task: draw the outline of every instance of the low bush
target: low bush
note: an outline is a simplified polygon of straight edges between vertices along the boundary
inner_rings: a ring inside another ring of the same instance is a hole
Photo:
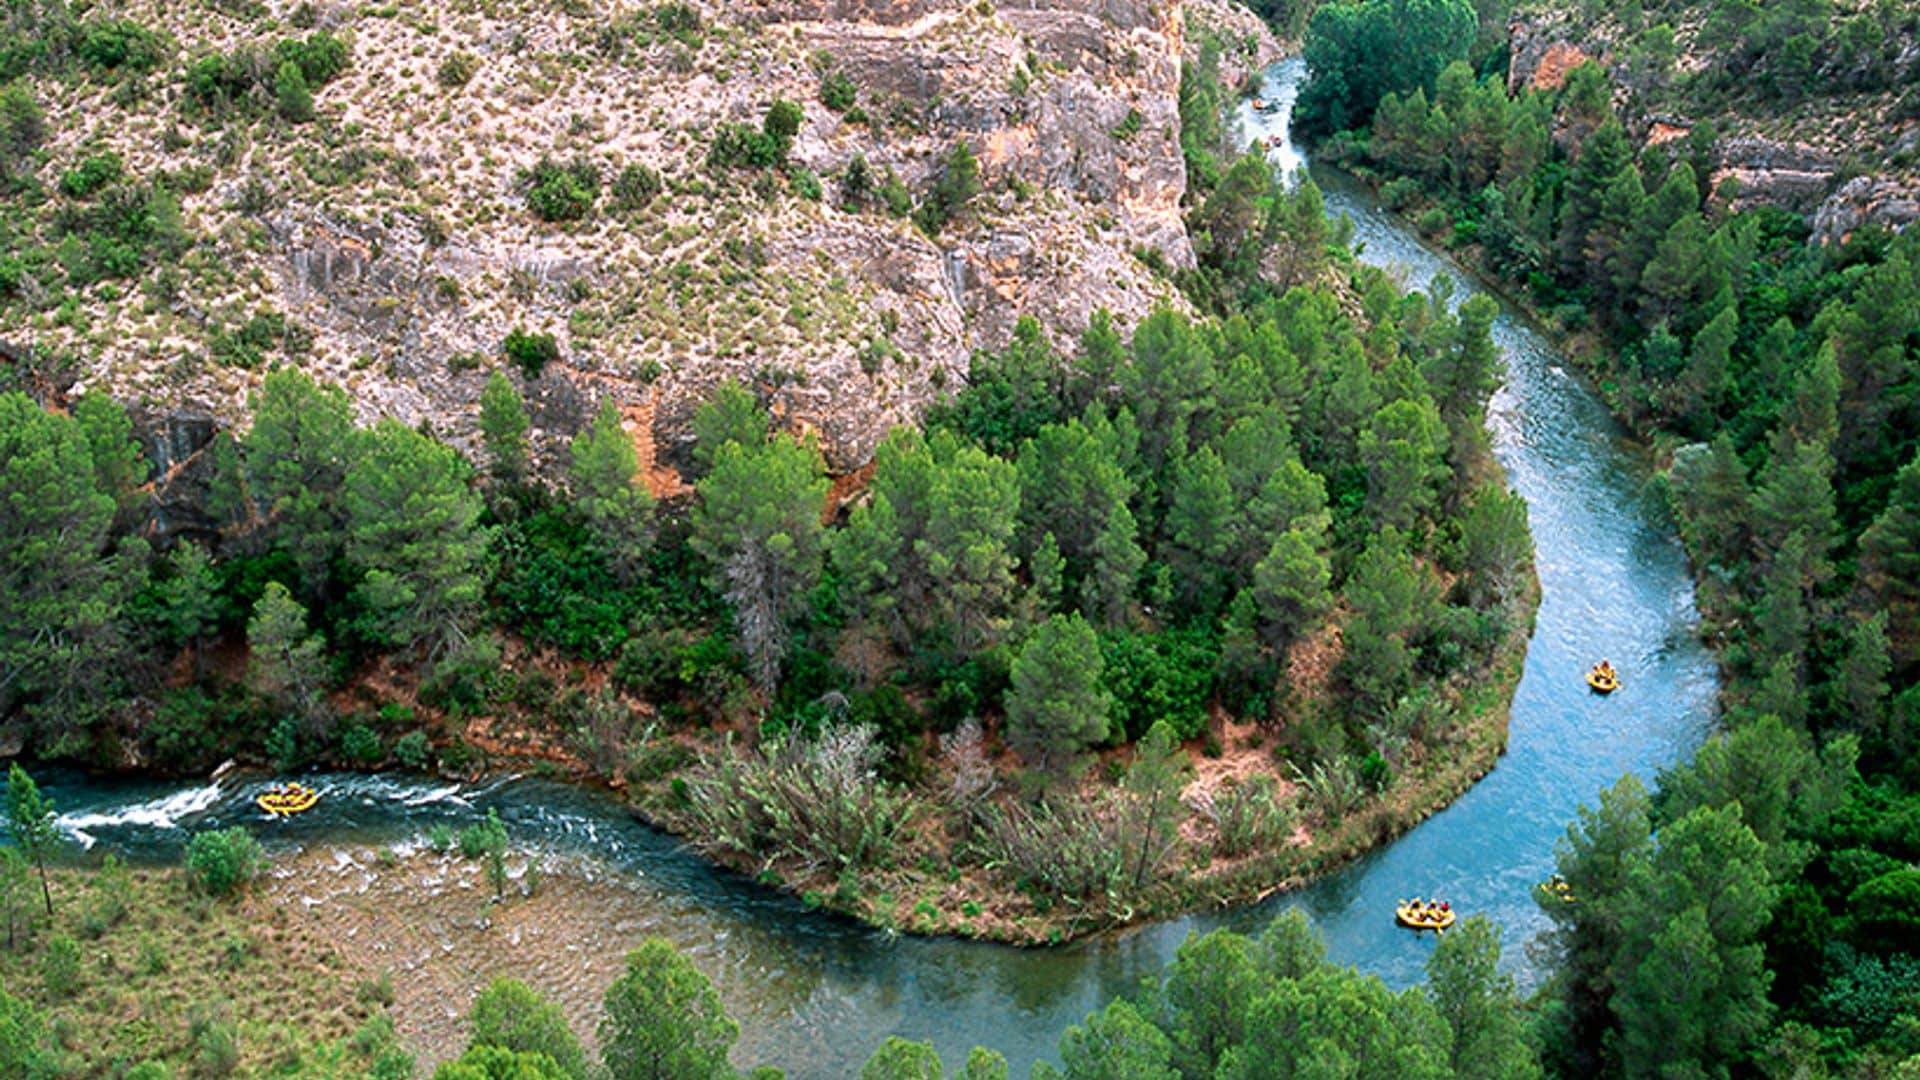
[[[572,163],[560,164],[544,156],[536,165],[520,174],[517,182],[525,189],[528,206],[541,221],[556,222],[580,220],[589,214],[600,193],[601,177],[598,167],[584,159],[575,159]]]
[[[986,804],[982,809],[977,845],[989,864],[1007,870],[1019,881],[1076,902],[1097,904],[1119,893],[1127,879],[1126,846],[1118,834],[1117,815],[1109,813],[1093,798],[1071,794],[1050,798],[1031,806],[1017,803],[1005,805]]]
[[[889,787],[876,773],[883,751],[871,727],[851,726],[826,732],[816,739],[792,738],[750,754],[736,755],[730,745],[701,762],[685,778],[688,810],[695,822],[694,832],[709,846],[770,860],[793,859],[809,870],[874,867],[890,862],[914,808],[910,797]]]
[[[259,871],[264,861],[264,855],[257,840],[244,827],[235,826],[227,829],[198,833],[189,842],[186,859],[188,870],[196,884],[210,894],[221,897],[232,895],[251,881]]]
[[[71,198],[85,199],[121,179],[123,175],[123,162],[117,154],[108,152],[85,159],[73,168],[62,174],[59,184],[61,193]]]
[[[346,69],[350,61],[350,50],[346,44],[325,31],[318,31],[303,39],[287,38],[278,42],[274,49],[274,58],[278,65],[292,63],[298,68],[307,86],[318,87],[326,84]]]
[[[350,763],[362,766],[377,765],[385,756],[385,748],[378,734],[363,724],[355,723],[345,727],[341,736],[341,754]]]
[[[1208,809],[1216,830],[1215,851],[1224,857],[1235,857],[1252,851],[1271,848],[1285,841],[1293,832],[1298,821],[1295,807],[1279,798],[1277,782],[1272,777],[1255,776],[1213,798]]]
[[[436,76],[438,82],[441,86],[452,89],[466,86],[478,72],[479,59],[472,54],[464,51],[456,51],[447,57],[438,68]]]
[[[429,764],[431,756],[431,744],[427,735],[420,731],[410,731],[400,737],[394,744],[393,753],[395,759],[408,769],[423,770]]]
[[[529,332],[516,327],[506,336],[502,347],[507,359],[517,365],[529,381],[538,378],[548,363],[559,359],[559,349],[553,335],[543,332]]]
[[[658,172],[642,164],[630,163],[622,168],[612,184],[611,195],[614,209],[624,212],[633,212],[644,208],[663,190],[663,180]]]
[[[49,939],[41,962],[41,975],[45,992],[50,998],[58,999],[67,997],[79,988],[81,960],[79,944],[71,937],[63,934],[56,934]]]
[[[854,107],[857,101],[857,89],[851,79],[841,70],[833,69],[824,73],[820,82],[819,96],[822,103],[833,112],[842,113]]]
[[[81,29],[74,53],[84,62],[97,69],[117,72],[123,70],[141,73],[152,71],[162,63],[166,56],[166,37],[130,20],[113,19],[89,23]]]

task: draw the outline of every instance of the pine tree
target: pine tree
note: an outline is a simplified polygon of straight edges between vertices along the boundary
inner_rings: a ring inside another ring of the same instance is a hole
[[[519,487],[526,478],[530,449],[528,439],[530,424],[521,393],[504,371],[496,368],[491,374],[481,396],[479,425],[487,455],[489,473],[495,481],[511,489]]]
[[[1575,282],[1595,281],[1598,271],[1588,263],[1590,235],[1603,223],[1608,193],[1632,170],[1631,151],[1623,128],[1617,120],[1609,119],[1585,139],[1567,180],[1565,205],[1562,212],[1556,248],[1559,273],[1562,279]]]
[[[1172,1045],[1167,1036],[1130,1003],[1121,998],[1110,1003],[1103,1011],[1088,1015],[1085,1026],[1072,1025],[1060,1036],[1061,1071],[1057,1072],[1044,1061],[1035,1066],[1034,1080],[1106,1080],[1125,1076],[1131,1080],[1178,1080],[1171,1066]]]
[[[1109,627],[1125,623],[1139,577],[1148,557],[1136,541],[1137,523],[1126,505],[1122,503],[1114,506],[1093,544],[1091,566],[1083,584],[1083,608],[1095,613]]]
[[[471,468],[451,447],[387,418],[359,435],[355,467],[349,475],[341,499],[347,521],[346,556],[364,574],[352,595],[361,612],[361,630],[372,640],[403,647],[425,642],[431,657],[465,641],[467,630],[482,606],[488,577],[490,530],[479,525],[483,504],[467,484]]]
[[[1708,447],[1689,447],[1677,455],[1671,476],[1679,498],[1682,529],[1688,539],[1690,549],[1708,565],[1732,569],[1745,566],[1749,555],[1747,509],[1750,499],[1746,468],[1741,462],[1730,435],[1723,431]]]
[[[1815,442],[1795,444],[1790,453],[1775,456],[1763,471],[1750,509],[1758,557],[1764,560],[1782,549],[1790,537],[1799,536],[1804,543],[1804,582],[1809,589],[1825,582],[1834,573],[1830,556],[1838,535],[1838,520],[1832,478],[1834,464],[1825,444]]]
[[[1059,773],[1071,766],[1085,750],[1108,737],[1112,697],[1103,685],[1104,662],[1094,630],[1077,613],[1070,616],[1054,615],[1036,628],[1013,662],[1005,704],[1007,742],[1026,760],[1046,772]]]
[[[1353,691],[1358,709],[1376,716],[1392,705],[1410,687],[1416,655],[1411,643],[1425,626],[1436,598],[1428,573],[1414,563],[1405,536],[1389,526],[1374,535],[1356,563],[1343,594],[1353,614],[1345,626],[1346,651],[1341,667]]]
[[[1519,495],[1494,485],[1486,485],[1476,492],[1460,521],[1462,562],[1467,574],[1468,599],[1474,606],[1483,610],[1511,595],[1533,556],[1532,536],[1529,529],[1527,504]]]
[[[1729,305],[1707,323],[1695,337],[1688,351],[1685,380],[1686,413],[1699,428],[1706,428],[1730,390],[1730,358],[1738,327],[1737,309]]]
[[[93,463],[95,486],[123,508],[136,499],[138,487],[144,478],[145,470],[139,443],[133,438],[131,421],[124,408],[103,393],[90,392],[81,396],[73,408],[73,416],[87,442]]]
[[[145,541],[129,539],[110,549],[110,529],[116,509],[113,497],[98,486],[98,461],[79,422],[46,412],[22,393],[0,393],[0,598],[0,716],[24,709],[51,741],[35,749],[50,756],[94,718],[96,709],[118,684],[115,674],[125,647],[120,611],[142,580],[147,559]]]
[[[889,1036],[866,1062],[859,1073],[859,1080],[945,1080],[944,1067],[931,1042],[915,1042],[896,1036]]]
[[[1127,854],[1132,887],[1136,892],[1145,888],[1174,854],[1179,844],[1178,830],[1187,813],[1180,797],[1192,772],[1191,765],[1171,724],[1158,719],[1136,745],[1134,760],[1122,784],[1126,799],[1124,838],[1134,850]]]
[[[1290,528],[1276,535],[1267,553],[1253,571],[1251,596],[1257,606],[1263,638],[1283,654],[1292,642],[1312,631],[1332,606],[1331,571],[1329,561],[1319,548],[1317,535]]]
[[[1457,477],[1465,478],[1472,463],[1484,458],[1486,451],[1485,409],[1489,398],[1499,383],[1501,354],[1492,339],[1491,327],[1498,314],[1498,304],[1489,297],[1478,294],[1461,303],[1452,345],[1435,351],[1421,367],[1449,433],[1449,460]]]
[[[788,624],[800,614],[822,571],[824,540],[820,518],[828,487],[817,448],[782,435],[753,447],[731,439],[722,444],[713,459],[711,471],[700,481],[691,544],[709,563],[709,585],[731,605],[740,642],[756,684],[767,694],[775,688],[788,646]]]
[[[1499,971],[1500,931],[1483,916],[1472,916],[1441,937],[1427,963],[1427,993],[1436,1011],[1452,1031],[1451,1062],[1456,1076],[1524,1080],[1541,1074],[1527,1039],[1527,1030],[1517,1006],[1513,977]]]
[[[768,440],[770,417],[749,392],[730,380],[717,387],[713,397],[696,408],[692,423],[695,440],[692,455],[701,475],[710,470],[721,448],[729,442],[737,442],[751,450]]]
[[[1774,897],[1761,842],[1742,821],[1738,806],[1699,808],[1661,829],[1656,850],[1640,879],[1622,897],[1621,948],[1613,966],[1623,977],[1611,1004],[1621,1024],[1620,1055],[1626,1075],[1655,1075],[1663,1071],[1688,1070],[1693,1075],[1710,1075],[1716,1064],[1738,1059],[1766,1029],[1771,1010],[1763,944],[1757,938],[1768,920]],[[1583,902],[1590,892],[1576,892]]]
[[[1904,666],[1920,658],[1920,451],[1899,471],[1889,503],[1860,539],[1860,581],[1883,607],[1888,617],[1887,631],[1895,660]]]
[[[560,1008],[520,981],[506,977],[496,977],[475,1001],[469,1016],[471,1032],[469,1047],[492,1046],[518,1052],[543,1055],[554,1063],[561,1075],[577,1080],[585,1080],[589,1076],[587,1058]]]
[[[202,641],[218,628],[221,614],[220,579],[204,547],[191,541],[182,540],[168,557],[170,575],[159,583],[160,614],[166,640],[192,649],[196,676],[200,669]]]
[[[1840,434],[1839,413],[1841,378],[1835,350],[1830,344],[1819,349],[1807,366],[1794,381],[1792,396],[1783,408],[1774,432],[1771,445],[1773,454],[1780,457],[1790,456],[1798,446],[1806,443],[1831,447]]]
[[[1639,282],[1644,265],[1634,241],[1636,226],[1645,213],[1647,199],[1638,170],[1629,163],[1608,182],[1585,239],[1586,277],[1596,288],[1596,307],[1610,323],[1624,320],[1626,302]]]
[[[249,649],[248,681],[255,691],[301,719],[310,731],[323,721],[327,712],[325,697],[328,669],[325,637],[308,631],[307,612],[281,583],[269,581],[254,606],[246,629]]]
[[[1707,226],[1698,215],[1686,215],[1674,223],[1656,245],[1652,256],[1643,270],[1640,285],[1645,316],[1650,323],[1669,323],[1703,298],[1710,242]]]
[[[1378,411],[1359,441],[1359,456],[1367,471],[1369,516],[1379,525],[1409,531],[1437,507],[1438,488],[1452,474],[1443,457],[1447,444],[1447,429],[1431,403],[1423,398],[1392,400]]]
[[[1834,690],[1836,711],[1844,710],[1843,714],[1865,731],[1874,735],[1884,735],[1886,704],[1890,690],[1888,679],[1892,666],[1888,633],[1889,617],[1887,611],[1880,611],[1856,622],[1850,634],[1847,652],[1838,672]]]
[[[599,1035],[601,1054],[608,1075],[618,1080],[730,1080],[736,1075],[728,1063],[728,1052],[738,1037],[738,1025],[727,1016],[721,999],[706,976],[664,939],[652,937],[627,955],[624,973],[607,989]]]
[[[254,422],[243,443],[248,490],[263,506],[273,528],[277,545],[293,557],[301,573],[301,592],[310,599],[322,597],[328,586],[329,566],[344,541],[340,497],[355,449],[351,407],[344,391],[336,385],[318,385],[300,369],[289,366],[267,373],[253,402]]]
[[[623,426],[620,411],[611,398],[605,398],[589,427],[576,435],[571,444],[571,479],[577,508],[590,529],[603,556],[621,584],[630,586],[640,578],[655,535],[654,500],[639,472],[638,460],[632,439]]]
[[[41,881],[46,912],[50,919],[54,913],[45,865],[45,858],[60,842],[53,804],[43,795],[30,775],[16,761],[10,764],[5,801],[0,804],[10,836],[23,853],[36,865]]]
[[[1172,562],[1181,579],[1182,593],[1190,610],[1213,611],[1221,601],[1228,583],[1223,573],[1231,568],[1226,559],[1241,531],[1241,511],[1234,495],[1226,467],[1212,447],[1205,447],[1181,460],[1174,468],[1165,528],[1174,541]]]
[[[1601,793],[1597,807],[1582,806],[1555,850],[1557,870],[1576,902],[1567,904],[1560,896],[1537,891],[1536,898],[1553,924],[1544,941],[1558,958],[1563,980],[1560,989],[1570,1013],[1572,1045],[1595,1057],[1604,1031],[1613,1024],[1609,1005],[1618,979],[1627,974],[1614,966],[1622,941],[1622,926],[1633,880],[1645,873],[1653,849],[1651,801],[1643,784],[1630,773]]]

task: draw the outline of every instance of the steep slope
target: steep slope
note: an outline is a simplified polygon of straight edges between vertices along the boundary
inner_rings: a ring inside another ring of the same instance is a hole
[[[752,382],[791,426],[817,430],[833,468],[857,467],[884,433],[963,377],[971,349],[1003,343],[1024,314],[1066,340],[1101,306],[1128,324],[1179,295],[1135,253],[1152,249],[1166,268],[1189,267],[1177,101],[1187,30],[1183,5],[1139,2],[783,2],[559,6],[512,1],[372,7],[128,4],[78,22],[49,5],[18,32],[52,42],[19,79],[45,116],[45,141],[11,180],[20,197],[6,213],[0,333],[53,387],[105,387],[160,429],[154,453],[165,471],[218,423],[244,422],[248,396],[269,364],[290,361],[349,387],[363,416],[394,415],[471,449],[479,390],[511,330],[553,334],[559,354],[529,385],[537,448],[551,459],[606,394],[652,425],[634,434],[653,459],[672,466],[693,405],[723,378]],[[803,106],[784,170],[714,163],[712,149],[730,123],[756,131],[777,98]],[[977,155],[980,193],[936,235],[913,223],[963,142]],[[128,203],[164,228],[132,230],[136,265],[88,256]],[[578,220],[545,222],[530,203],[588,185],[588,165],[601,189]],[[314,118],[305,121],[282,69],[290,57],[307,66]],[[347,47],[343,70],[306,65],[329,38]],[[1273,50],[1240,25],[1235,38],[1256,54]],[[870,182],[847,176],[858,157]]]
[[[1604,64],[1632,133],[1653,143],[1680,137],[1699,122],[1711,121],[1718,131],[1715,180],[1738,182],[1737,208],[1772,205],[1808,216],[1820,241],[1838,240],[1866,223],[1900,228],[1920,217],[1920,13],[1912,4],[1875,0],[1763,5],[1663,0],[1623,11],[1558,0],[1522,0],[1510,25],[1509,86],[1557,87],[1570,68],[1590,58]]]

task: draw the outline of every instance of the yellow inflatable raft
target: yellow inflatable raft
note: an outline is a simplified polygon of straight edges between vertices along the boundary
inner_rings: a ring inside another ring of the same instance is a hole
[[[1597,666],[1587,673],[1586,680],[1591,689],[1602,694],[1609,694],[1620,686],[1620,680],[1617,672],[1611,669],[1603,669]]]
[[[1456,919],[1456,913],[1450,908],[1440,908],[1437,901],[1425,904],[1418,897],[1410,903],[1402,900],[1395,908],[1396,921],[1399,925],[1416,930],[1429,930],[1442,931],[1452,926]]]
[[[256,799],[256,803],[263,811],[276,816],[289,816],[309,810],[318,802],[319,794],[315,789],[296,783],[290,783],[261,794]]]

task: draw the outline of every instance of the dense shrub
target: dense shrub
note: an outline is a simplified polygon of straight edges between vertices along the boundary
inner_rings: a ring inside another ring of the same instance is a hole
[[[643,164],[631,163],[624,166],[613,182],[611,189],[612,203],[616,210],[630,212],[643,209],[663,190],[663,180],[659,172]]]
[[[308,87],[319,87],[329,82],[347,68],[350,60],[350,52],[346,44],[325,31],[318,31],[304,39],[286,38],[275,44],[274,57],[277,64],[295,63]]]
[[[854,869],[887,865],[912,812],[912,799],[889,788],[876,773],[883,751],[870,727],[855,726],[827,732],[817,739],[792,738],[741,756],[728,747],[705,760],[685,777],[689,812],[697,825],[693,832],[705,845],[770,860],[793,859],[808,869]]]
[[[936,235],[956,216],[961,213],[981,188],[978,162],[971,146],[962,140],[950,150],[934,183],[921,203],[916,216],[919,224],[929,235]]]
[[[822,75],[819,92],[820,101],[829,109],[837,113],[843,113],[855,106],[857,99],[857,90],[853,82],[842,70],[830,69]]]
[[[123,164],[119,156],[111,151],[82,160],[80,164],[62,174],[59,185],[61,192],[71,198],[85,199],[121,179],[123,175]]]
[[[804,115],[800,105],[785,99],[776,99],[770,107],[759,130],[744,124],[733,123],[722,125],[709,149],[708,164],[715,168],[770,168],[784,165]]]
[[[503,351],[508,359],[519,367],[526,378],[530,380],[538,378],[547,364],[559,359],[558,345],[551,334],[543,332],[529,332],[516,327],[506,337],[503,344]]]
[[[245,827],[235,826],[228,829],[197,833],[188,844],[186,859],[189,873],[200,887],[214,896],[228,896],[242,888],[253,879],[264,861],[264,855],[257,841]]]
[[[448,56],[437,69],[436,78],[440,85],[449,89],[465,87],[477,73],[480,61],[474,54],[464,51],[456,51]]]
[[[582,158],[564,165],[543,157],[533,168],[523,171],[519,179],[526,192],[527,204],[542,221],[552,222],[579,220],[587,216],[600,193],[601,177],[597,167]]]
[[[1120,723],[1128,740],[1138,739],[1157,720],[1167,720],[1181,740],[1195,739],[1205,730],[1208,705],[1213,696],[1218,659],[1218,644],[1207,634],[1185,630],[1148,633],[1117,631],[1102,635],[1101,645],[1107,685],[1114,695],[1113,718]]]
[[[82,29],[75,51],[81,60],[96,68],[111,71],[123,70],[145,73],[159,66],[166,56],[166,38],[130,20],[114,19],[90,23]]]

